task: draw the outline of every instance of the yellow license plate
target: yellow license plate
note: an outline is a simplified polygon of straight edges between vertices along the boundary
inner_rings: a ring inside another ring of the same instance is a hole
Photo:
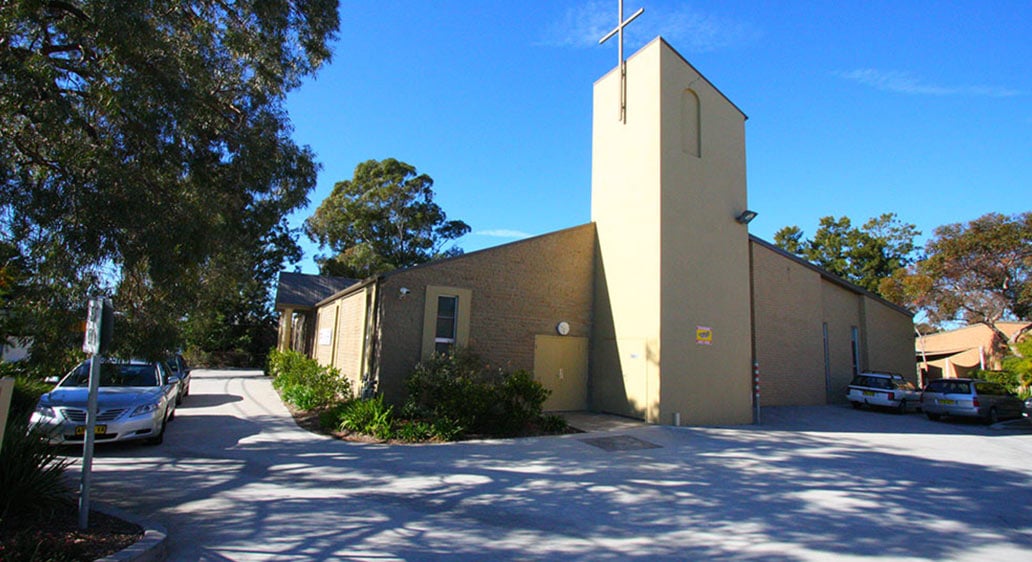
[[[101,435],[106,433],[106,425],[95,425],[95,435]],[[75,436],[81,436],[85,435],[86,431],[86,426],[76,426],[75,431]]]
[[[875,396],[875,392],[869,391],[864,391],[863,394],[865,396]]]
[[[954,405],[955,401],[954,400],[946,399],[941,399],[937,402],[942,405]]]

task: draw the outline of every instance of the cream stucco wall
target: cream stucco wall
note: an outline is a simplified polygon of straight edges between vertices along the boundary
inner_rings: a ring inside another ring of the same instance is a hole
[[[682,423],[743,423],[751,420],[751,328],[749,308],[748,231],[734,219],[746,207],[744,115],[660,38],[627,59],[627,123],[619,121],[620,74],[615,70],[596,83],[593,130],[592,217],[598,228],[598,261],[596,281],[596,318],[592,357],[593,404],[596,409],[641,417],[653,423],[673,423],[676,413]],[[698,327],[712,328],[712,344],[702,346],[695,340]],[[686,131],[685,100],[698,100],[698,114],[689,112]]]
[[[660,117],[661,139],[661,346],[662,354],[659,423],[671,423],[677,413],[685,423],[719,424],[751,422],[751,339],[748,229],[734,219],[746,208],[745,116],[672,49],[660,41],[661,72]],[[712,343],[703,346],[695,340],[698,327],[712,329]],[[697,99],[698,122],[685,122],[685,113],[694,113]]]
[[[661,204],[661,158],[659,124],[661,119],[659,74],[661,61],[659,48],[644,48],[627,61],[627,123],[620,121],[620,71],[616,69],[599,80],[594,86],[591,215],[598,232],[598,250],[596,270],[595,323],[591,360],[592,404],[598,410],[647,419],[658,419],[659,386],[661,263],[661,232],[659,219]]]

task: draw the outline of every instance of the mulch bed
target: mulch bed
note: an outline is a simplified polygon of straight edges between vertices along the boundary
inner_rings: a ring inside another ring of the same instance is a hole
[[[87,531],[79,530],[78,521],[79,511],[77,505],[69,504],[66,508],[58,510],[51,516],[34,520],[18,519],[0,521],[0,560],[13,562],[36,560],[59,561],[92,561],[115,553],[130,546],[142,538],[144,531],[140,526],[97,511],[90,510]]]

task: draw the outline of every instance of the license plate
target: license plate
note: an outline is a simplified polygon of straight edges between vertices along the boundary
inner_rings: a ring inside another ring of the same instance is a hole
[[[876,393],[872,391],[864,391],[863,394],[865,396],[875,396]]]
[[[941,399],[937,402],[942,405],[953,405],[955,404],[955,400],[945,399]]]
[[[106,433],[106,425],[95,425],[95,435],[101,435]],[[81,436],[85,435],[86,431],[86,426],[76,426],[75,431],[75,436]]]

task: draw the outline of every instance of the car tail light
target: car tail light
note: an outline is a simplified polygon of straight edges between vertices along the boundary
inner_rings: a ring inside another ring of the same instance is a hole
[[[973,397],[972,402],[973,407],[977,408],[980,407],[979,401],[977,397]]]

